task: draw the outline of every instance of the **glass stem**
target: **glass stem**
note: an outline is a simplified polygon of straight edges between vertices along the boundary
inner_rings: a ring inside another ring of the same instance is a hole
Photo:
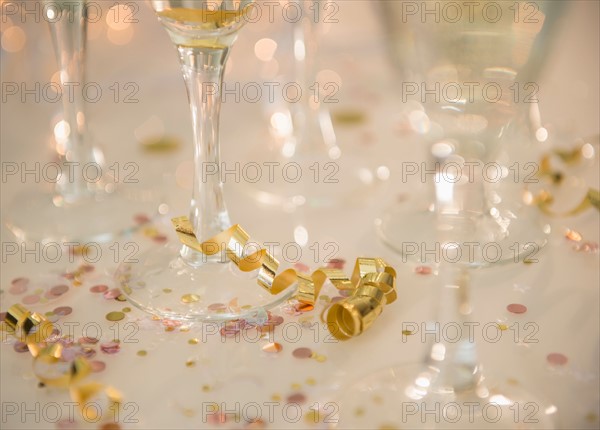
[[[295,103],[292,109],[295,139],[297,145],[301,145],[304,150],[319,150],[323,143],[328,147],[336,146],[336,138],[328,111],[322,109],[321,103],[325,95],[316,80],[316,56],[318,48],[320,25],[322,10],[320,0],[295,0],[302,12],[302,18],[293,24],[294,75],[302,90],[302,95],[299,103]]]
[[[481,368],[479,364],[474,338],[476,325],[469,318],[471,314],[470,295],[470,279],[468,269],[455,264],[442,262],[439,269],[439,283],[437,321],[438,327],[430,328],[436,332],[436,338],[425,357],[426,366],[434,372],[429,389],[431,393],[444,394],[457,393],[471,390],[478,386],[481,381]]]
[[[229,48],[202,48],[179,46],[178,50],[189,101],[192,117],[194,144],[194,161],[195,165],[190,217],[197,238],[201,243],[232,226],[223,196],[219,143],[219,119],[221,103],[221,92],[225,62],[229,52]],[[181,255],[188,264],[195,266],[207,261],[214,262],[225,261],[218,254],[211,258],[184,246],[181,251]]]
[[[55,128],[56,148],[62,165],[61,172],[56,184],[56,192],[62,202],[73,203],[89,197],[93,192],[92,182],[85,180],[84,172],[85,166],[91,163],[100,164],[98,160],[87,134],[84,93],[84,68],[86,48],[87,24],[87,18],[85,14],[85,1],[72,1],[70,2],[52,2],[54,8],[47,8],[60,14],[59,18],[49,24],[59,67],[63,107],[63,122]],[[59,13],[56,8],[62,8]]]

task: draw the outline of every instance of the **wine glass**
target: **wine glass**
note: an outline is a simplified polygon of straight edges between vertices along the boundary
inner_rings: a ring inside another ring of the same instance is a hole
[[[280,72],[280,88],[292,88],[294,91],[284,91],[282,106],[268,112],[270,136],[267,142],[261,142],[260,146],[250,148],[245,158],[249,162],[275,166],[276,172],[273,178],[245,182],[245,188],[259,203],[292,212],[300,207],[323,208],[364,201],[380,183],[375,174],[376,160],[369,160],[366,148],[353,147],[338,137],[329,108],[341,101],[339,91],[342,83],[335,77],[325,78],[319,76],[318,57],[325,26],[338,23],[339,4],[322,0],[291,0],[285,5],[298,16],[283,24],[287,33],[277,41],[278,50],[284,52],[279,63],[291,63],[291,73]],[[286,169],[302,171],[298,179],[288,179]]]
[[[63,107],[63,118],[54,126],[54,144],[59,163],[52,162],[41,168],[44,179],[51,183],[55,182],[53,193],[43,189],[27,191],[14,200],[3,215],[7,227],[23,242],[62,243],[69,242],[83,246],[90,242],[107,242],[135,227],[134,216],[141,213],[150,214],[157,212],[158,204],[152,194],[139,192],[132,187],[125,188],[118,182],[118,178],[105,163],[102,152],[93,143],[88,131],[85,109],[86,101],[84,97],[86,44],[88,18],[86,14],[86,1],[47,1],[42,10],[48,15],[44,18],[49,24],[58,64]],[[50,176],[57,171],[57,179],[45,177]]]
[[[533,258],[546,243],[550,227],[539,220],[530,194],[523,193],[523,183],[536,180],[536,165],[529,160],[515,159],[510,151],[526,147],[528,139],[518,125],[519,119],[537,99],[538,87],[536,82],[562,2],[539,1],[507,3],[482,2],[475,11],[464,5],[426,2],[414,10],[401,2],[386,2],[386,8],[397,8],[404,34],[410,36],[410,43],[404,44],[400,60],[407,71],[402,86],[402,99],[411,101],[407,116],[416,139],[427,144],[426,162],[402,160],[397,179],[414,191],[402,201],[395,201],[376,222],[379,234],[387,245],[403,255],[403,259],[435,264],[446,258],[474,267]],[[445,255],[436,240],[437,234],[433,227],[438,213],[443,215],[436,228],[467,232],[474,239],[471,244],[460,238],[450,255]]]
[[[252,7],[252,1],[239,0],[155,1],[150,3],[175,46],[178,54],[188,95],[193,124],[195,173],[189,219],[198,242],[203,242],[232,227],[223,196],[223,185],[220,173],[203,178],[202,167],[206,162],[219,169],[219,119],[224,68],[231,48]],[[295,291],[293,287],[273,296],[234,267],[222,253],[208,256],[185,245],[181,246],[169,244],[157,247],[140,256],[138,264],[121,264],[115,276],[124,293],[133,304],[146,311],[164,318],[182,321],[219,321],[237,319],[245,315],[266,315],[265,310],[289,298]]]
[[[372,428],[377,427],[406,428],[554,428],[558,409],[537,393],[504,374],[500,378],[497,369],[483,368],[478,358],[475,336],[464,328],[478,323],[472,320],[473,307],[470,298],[472,268],[486,265],[485,256],[474,252],[467,259],[461,258],[456,248],[463,243],[483,246],[491,241],[501,241],[500,230],[512,241],[522,240],[520,233],[534,234],[526,237],[532,241],[541,232],[526,216],[513,211],[509,216],[496,208],[502,201],[496,187],[485,191],[483,184],[474,177],[483,173],[475,167],[461,184],[444,169],[451,165],[459,168],[453,174],[465,174],[461,167],[470,161],[492,160],[504,143],[503,139],[517,112],[516,103],[502,98],[491,104],[482,96],[469,99],[431,103],[412,117],[428,130],[430,152],[437,165],[430,169],[433,202],[425,211],[408,216],[403,212],[395,212],[382,227],[384,233],[400,232],[426,245],[429,252],[437,254],[436,300],[438,307],[435,324],[420,327],[433,333],[423,361],[413,365],[398,365],[367,376],[345,387],[335,403],[339,406],[336,427]],[[542,45],[555,17],[555,2],[479,3],[484,7],[499,7],[497,16],[469,13],[467,4],[433,1],[419,3],[431,13],[406,20],[413,32],[416,57],[406,58],[413,65],[421,63],[423,68],[421,78],[435,90],[435,84],[493,83],[506,91],[521,78],[530,79]],[[530,5],[537,14],[535,21],[525,20],[522,14]],[[529,226],[533,231],[522,232],[514,226]],[[436,21],[436,10],[442,18]],[[458,328],[449,334],[448,328]]]

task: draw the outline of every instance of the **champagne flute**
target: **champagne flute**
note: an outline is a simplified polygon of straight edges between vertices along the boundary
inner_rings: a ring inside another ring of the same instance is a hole
[[[70,242],[83,246],[91,241],[108,242],[133,227],[135,214],[156,212],[158,205],[150,195],[122,188],[109,173],[102,152],[93,143],[88,131],[84,97],[86,42],[88,18],[86,0],[48,2],[43,9],[50,27],[59,70],[63,107],[62,119],[54,126],[55,150],[59,161],[43,171],[57,172],[53,194],[41,189],[27,192],[15,199],[3,216],[9,229],[23,242]]]
[[[434,1],[421,3],[417,12],[403,2],[386,2],[387,9],[396,7],[404,35],[410,35],[411,43],[406,43],[401,60],[406,71],[402,89],[404,98],[415,95],[408,117],[417,137],[428,146],[427,163],[402,163],[402,181],[418,186],[425,182],[426,192],[415,193],[402,202],[394,202],[377,222],[378,230],[384,242],[404,257],[426,263],[437,264],[441,258],[448,258],[475,267],[534,258],[538,250],[546,244],[550,227],[540,222],[530,194],[523,194],[522,182],[535,180],[535,164],[516,160],[508,155],[511,146],[524,146],[527,139],[517,125],[519,116],[527,113],[526,107],[536,100],[537,88],[536,82],[562,2],[481,2],[476,10],[469,10],[468,4],[448,4]],[[443,221],[438,227],[468,233],[474,228],[473,244],[460,239],[453,255],[444,255],[436,242],[437,232],[432,228],[439,213],[443,214]]]
[[[228,55],[252,6],[251,0],[183,0],[161,1],[157,0],[150,3],[175,46],[180,61],[189,101],[193,124],[195,175],[189,218],[198,241],[203,242],[232,226],[223,195],[223,184],[219,173],[203,178],[202,167],[206,162],[220,169],[219,138],[219,120],[223,75]],[[116,279],[127,297],[136,306],[160,317],[183,321],[220,321],[237,319],[245,315],[257,315],[289,298],[295,289],[290,288],[276,295],[272,295],[241,274],[223,255],[208,256],[189,247],[168,244],[153,249],[141,256],[137,264],[123,264],[117,269]]]

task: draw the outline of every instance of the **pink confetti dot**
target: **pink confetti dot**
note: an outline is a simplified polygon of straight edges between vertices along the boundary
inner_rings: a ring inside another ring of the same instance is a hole
[[[310,270],[309,266],[303,263],[299,262],[298,262],[294,264],[293,268],[299,272],[308,273]]]
[[[152,220],[145,214],[141,213],[135,215],[134,218],[135,223],[141,225],[149,223]]]
[[[292,355],[296,358],[304,359],[313,357],[312,356],[312,350],[309,348],[303,347],[295,349],[292,353]]]
[[[102,371],[105,369],[106,365],[103,361],[95,360],[93,360],[89,362],[91,369],[92,372],[97,373]]]
[[[108,290],[108,286],[106,285],[95,285],[91,287],[90,288],[90,292],[95,293],[103,293]]]
[[[68,286],[63,284],[64,285],[59,285],[55,286],[50,289],[51,294],[55,296],[59,296],[65,293],[69,290],[69,287]]]
[[[24,304],[28,304],[28,305],[37,303],[40,299],[40,296],[38,295],[30,295],[23,297],[22,301]]]
[[[109,354],[114,354],[120,351],[120,345],[118,342],[114,342],[110,341],[112,342],[101,343],[100,348],[104,353]]]
[[[550,364],[560,366],[564,365],[568,362],[568,358],[563,354],[559,353],[551,353],[547,355],[547,360]]]
[[[77,341],[81,344],[96,344],[99,340],[99,339],[91,337],[82,337]]]
[[[95,268],[93,265],[89,264],[84,264],[80,266],[80,270],[86,273],[87,273],[91,272],[95,270]]]
[[[9,288],[9,292],[16,295],[24,293],[27,289],[28,288],[29,280],[26,278],[17,278],[11,282],[11,287]]]
[[[120,295],[122,294],[118,288],[114,288],[104,293],[104,298],[108,300],[114,299]]]
[[[58,307],[53,310],[54,314],[62,316],[64,316],[68,315],[72,313],[72,308],[67,306],[60,306],[62,307]]]
[[[527,307],[524,305],[520,304],[516,304],[512,303],[514,304],[509,304],[506,309],[510,312],[516,314],[521,314],[526,312],[527,311]]]
[[[155,236],[151,239],[155,242],[159,243],[163,243],[167,242],[168,238],[166,235],[160,234]]]
[[[208,306],[208,309],[212,311],[217,311],[226,309],[226,305],[222,303],[215,303]]]
[[[13,346],[14,350],[19,353],[21,353],[28,352],[29,350],[27,344],[23,342],[17,341]]]
[[[340,270],[344,268],[346,261],[345,259],[337,258],[333,259],[332,259],[327,262],[327,267],[329,268],[340,269]]]
[[[415,268],[415,273],[417,274],[424,275],[428,275],[432,273],[432,269],[428,266],[419,266]]]
[[[304,394],[300,393],[296,393],[287,397],[287,403],[293,403],[302,404],[306,402],[306,397]]]

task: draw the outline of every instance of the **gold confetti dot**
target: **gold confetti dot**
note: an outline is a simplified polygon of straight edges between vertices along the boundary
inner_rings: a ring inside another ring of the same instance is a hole
[[[309,385],[313,386],[317,383],[315,379],[311,378],[307,378],[306,380],[306,384]]]
[[[210,392],[211,390],[211,386],[209,385],[203,385],[202,387],[202,391],[205,392]]]
[[[281,395],[277,394],[273,394],[271,397],[272,400],[275,401],[281,401],[282,398]]]
[[[172,289],[168,288],[164,288],[163,291],[164,293],[168,293],[167,294],[172,292]]]
[[[181,299],[182,302],[187,304],[197,302],[201,299],[200,298],[198,295],[194,294],[186,294],[182,296]]]
[[[188,342],[189,344],[194,345],[199,343],[199,339],[195,338],[191,338],[193,339],[189,339]]]
[[[508,378],[507,381],[508,384],[511,385],[519,385],[519,384],[518,380],[517,380],[513,378]]]
[[[168,326],[166,327],[165,328],[165,332],[173,332],[175,329],[176,328],[172,326]]]
[[[317,354],[315,358],[317,362],[321,362],[321,363],[326,361],[327,359],[327,357],[326,356]]]
[[[538,260],[536,260],[525,258],[523,261],[523,263],[527,265],[535,263]]]
[[[179,328],[179,331],[182,332],[189,332],[190,328],[186,326],[183,326]]]
[[[195,411],[192,409],[186,408],[182,410],[184,416],[185,415],[187,417],[194,417],[195,415]]]
[[[318,410],[311,410],[306,413],[305,417],[305,421],[308,423],[313,423],[315,424],[320,422],[321,418],[320,414]]]
[[[126,313],[131,312],[131,308],[129,307],[125,307],[121,310]]]
[[[591,423],[596,422],[598,419],[598,415],[592,412],[589,412],[585,417],[586,421],[590,422]]]
[[[296,391],[301,389],[302,387],[302,385],[298,383],[292,383],[291,385],[291,389]]]
[[[110,321],[119,321],[125,318],[125,314],[123,312],[117,311],[112,311],[114,312],[110,312],[106,315],[106,319]]]
[[[405,336],[409,336],[413,334],[414,333],[410,330],[402,330],[402,334]]]
[[[502,331],[504,331],[508,329],[508,326],[505,324],[498,323],[498,328]]]
[[[365,411],[363,408],[356,408],[354,412],[355,416],[359,417],[364,415]]]
[[[398,430],[398,427],[395,426],[391,424],[385,423],[380,425],[379,430]]]
[[[139,356],[143,356],[142,357],[147,355],[147,351],[145,350],[139,350],[138,352],[137,350],[137,355]]]
[[[122,294],[121,294],[114,299],[121,302],[122,302],[126,301],[126,297]]]
[[[188,367],[194,367],[196,364],[197,363],[193,360],[190,360],[186,361],[185,365]]]
[[[334,122],[338,124],[349,125],[360,124],[366,120],[366,115],[362,111],[356,110],[346,109],[348,110],[340,110],[332,112],[332,118]]]
[[[379,405],[383,404],[383,398],[381,396],[375,395],[372,399],[374,403]]]

